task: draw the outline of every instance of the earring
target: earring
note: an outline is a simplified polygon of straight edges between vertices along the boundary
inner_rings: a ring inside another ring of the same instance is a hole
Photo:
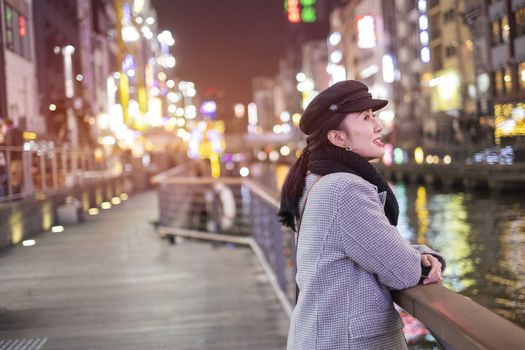
[[[352,147],[348,146],[346,148],[345,146],[345,151],[349,151],[347,152],[352,151]]]

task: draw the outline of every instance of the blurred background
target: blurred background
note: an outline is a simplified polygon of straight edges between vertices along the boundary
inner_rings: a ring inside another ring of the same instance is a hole
[[[177,158],[210,159],[214,174],[239,175],[242,161],[292,161],[305,145],[297,128],[301,113],[315,95],[335,82],[347,79],[359,79],[367,84],[375,97],[390,100],[389,105],[377,114],[384,127],[383,136],[388,144],[384,164],[412,162],[443,163],[467,162],[510,164],[523,158],[524,113],[522,103],[525,80],[525,47],[521,44],[523,8],[515,1],[360,1],[322,0],[251,2],[249,6],[233,0],[218,3],[203,1],[81,1],[3,1],[1,72],[0,117],[11,120],[22,133],[28,148],[61,147],[88,148],[100,157],[119,151],[138,158],[157,153],[169,164],[177,163]]]

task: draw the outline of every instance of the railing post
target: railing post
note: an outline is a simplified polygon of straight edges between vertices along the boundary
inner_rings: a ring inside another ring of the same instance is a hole
[[[273,239],[273,244],[275,255],[275,272],[280,286],[284,293],[287,294],[287,287],[285,269],[286,265],[285,264],[283,250],[283,234],[281,222],[277,221],[276,215],[274,219],[271,218],[273,213],[270,210],[270,219],[273,224],[271,225],[273,229],[271,232]]]
[[[81,152],[82,158],[82,169],[83,171],[87,171],[88,169],[88,161],[86,151],[84,148]]]
[[[67,158],[67,152],[64,146],[61,150],[61,154],[62,154],[61,158],[62,168],[62,172],[64,181],[64,185],[66,183],[66,179],[68,175]]]
[[[11,182],[12,184],[11,173],[11,152],[9,148],[7,148],[6,153],[6,164],[7,184],[7,193],[8,197],[12,196],[12,187]]]
[[[79,163],[75,178],[75,179],[79,180],[76,182],[82,184],[84,183],[84,154],[83,150],[78,150],[76,152],[78,159],[78,163]]]
[[[33,151],[29,150],[23,150],[22,153],[23,171],[23,183],[24,193],[27,194],[33,193],[34,189],[34,186],[32,172],[32,157]]]
[[[94,158],[94,154],[91,152],[89,155],[89,164],[90,170],[96,170],[96,166],[95,165],[96,163]]]
[[[54,148],[51,154],[52,169],[52,173],[53,189],[55,189],[55,191],[58,187],[58,171],[57,158],[57,154],[55,149]]]
[[[78,167],[78,151],[75,149],[73,149],[71,153],[72,157],[72,172],[74,175],[75,180],[76,178]]]
[[[40,157],[40,166],[41,186],[41,190],[44,191],[47,189],[47,183],[46,174],[45,167],[46,169],[45,158],[45,154],[44,156],[43,152],[40,151],[36,154]]]
[[[260,215],[251,215],[251,223],[252,235],[257,243],[261,246],[261,234],[264,230],[264,221],[262,220]],[[250,208],[251,206],[251,213],[262,213],[262,202],[260,205],[260,199],[257,198],[257,196],[251,195]]]

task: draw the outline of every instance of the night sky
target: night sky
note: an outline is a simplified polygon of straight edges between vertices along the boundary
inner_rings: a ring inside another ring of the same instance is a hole
[[[185,80],[194,81],[201,97],[210,87],[224,92],[224,102],[231,104],[238,102],[246,103],[252,100],[251,81],[254,76],[274,76],[278,70],[278,61],[285,53],[290,44],[290,37],[288,23],[283,8],[283,0],[152,0],[153,7],[157,10],[159,30],[168,29],[172,32],[176,42],[172,50],[177,60],[175,77]]]

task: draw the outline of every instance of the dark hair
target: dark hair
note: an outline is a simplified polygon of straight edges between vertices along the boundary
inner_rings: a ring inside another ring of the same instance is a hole
[[[284,225],[291,228],[296,232],[295,218],[300,217],[299,208],[299,201],[303,194],[305,185],[305,179],[308,169],[308,160],[310,152],[325,148],[329,146],[330,142],[327,137],[328,131],[340,129],[340,125],[346,116],[346,113],[334,113],[328,117],[324,116],[320,116],[320,118],[326,117],[326,119],[317,130],[310,134],[306,139],[307,145],[296,162],[290,169],[281,189],[281,195],[280,208],[278,214],[280,222]]]

